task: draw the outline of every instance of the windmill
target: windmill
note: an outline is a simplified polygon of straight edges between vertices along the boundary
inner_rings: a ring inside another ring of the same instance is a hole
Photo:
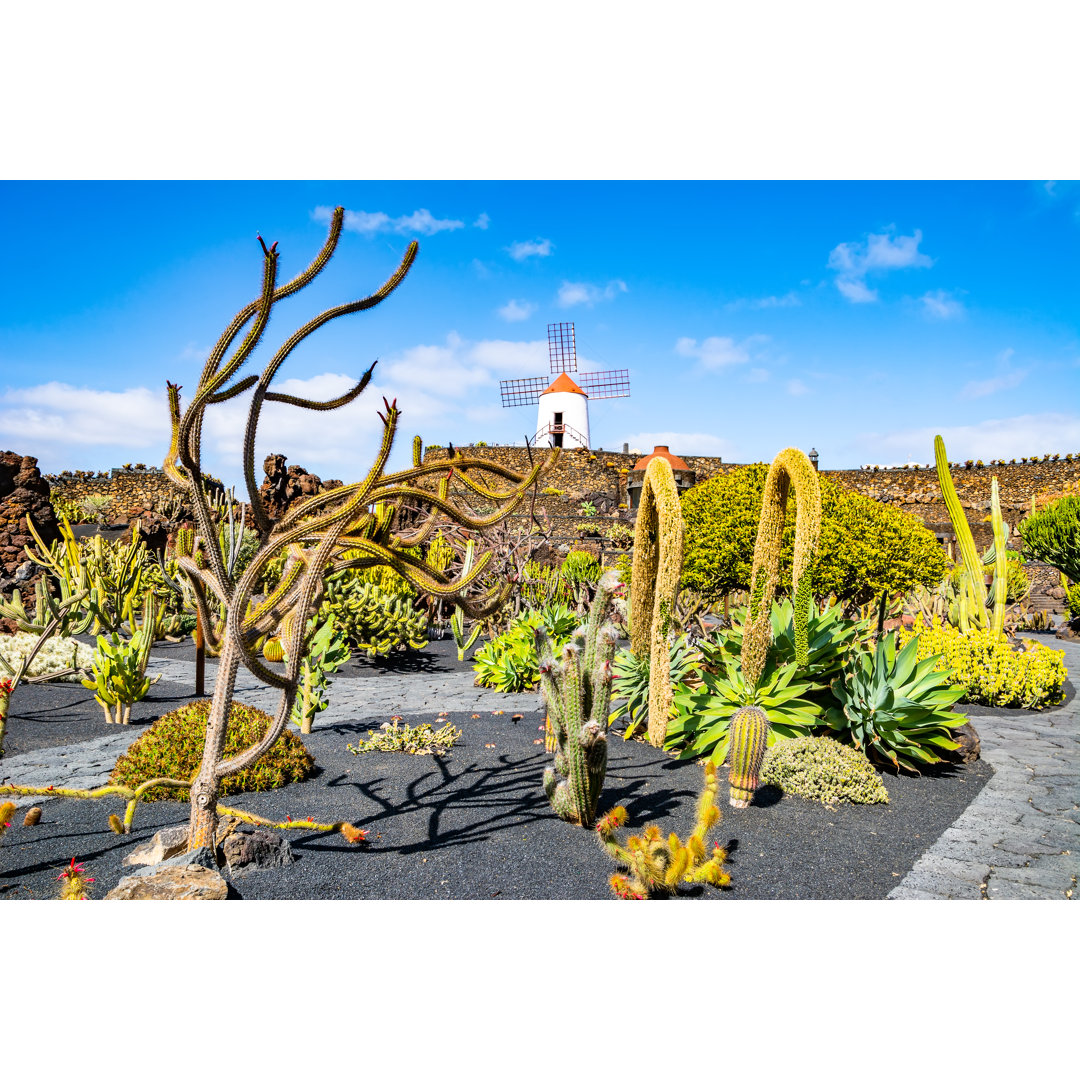
[[[576,347],[575,324],[571,322],[547,324],[551,377],[538,377],[499,381],[503,407],[538,405],[538,416],[535,446],[589,448],[588,401],[630,396],[629,370],[625,369],[600,372],[578,372]]]

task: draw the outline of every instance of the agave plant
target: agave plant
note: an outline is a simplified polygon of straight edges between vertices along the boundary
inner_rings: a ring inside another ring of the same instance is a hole
[[[831,689],[840,706],[828,710],[824,722],[869,756],[917,774],[921,765],[932,765],[944,760],[937,751],[957,749],[957,745],[949,736],[949,731],[966,723],[965,715],[953,713],[950,707],[964,695],[965,688],[948,685],[948,672],[934,671],[938,656],[917,660],[918,639],[917,635],[897,654],[895,636],[890,634],[878,641],[873,653],[862,649],[851,656],[842,675],[832,682]]]
[[[612,698],[622,699],[608,719],[609,725],[624,715],[629,716],[629,723],[623,735],[628,740],[643,725],[647,724],[650,678],[649,654],[645,652],[639,659],[630,649],[620,649],[614,664],[615,680]],[[700,688],[702,654],[690,644],[688,635],[683,634],[671,644],[669,675],[674,691]]]
[[[569,641],[571,634],[580,621],[574,612],[564,604],[553,603],[519,617],[510,626],[508,630],[476,651],[473,656],[476,685],[489,687],[499,692],[514,693],[529,692],[539,681],[539,662],[535,642],[535,631],[542,626],[557,649]]]
[[[721,674],[703,673],[701,690],[683,689],[676,692],[674,702],[676,714],[668,724],[666,746],[672,748],[683,747],[681,758],[708,756],[715,765],[723,763],[729,748],[731,719],[742,706],[755,705],[763,708],[770,722],[768,745],[773,745],[779,739],[808,735],[821,721],[821,707],[808,697],[824,689],[817,683],[805,679],[794,663],[777,668],[774,658],[769,657],[757,686],[747,684],[737,661],[721,654],[716,657],[721,667]]]

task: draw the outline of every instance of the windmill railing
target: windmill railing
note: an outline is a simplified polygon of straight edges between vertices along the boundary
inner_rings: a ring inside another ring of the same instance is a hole
[[[583,434],[571,425],[564,423],[549,423],[539,428],[534,438],[534,443],[538,445],[541,439],[549,435],[558,435],[569,436],[583,447],[588,447],[588,440]]]

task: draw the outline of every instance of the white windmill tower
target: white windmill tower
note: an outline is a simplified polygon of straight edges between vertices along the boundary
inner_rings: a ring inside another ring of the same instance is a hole
[[[555,379],[541,377],[500,381],[503,407],[538,405],[537,426],[534,444],[543,447],[571,447],[590,448],[588,401],[630,396],[629,369],[578,373],[574,323],[547,324],[550,370]],[[570,377],[569,372],[575,372],[576,380]]]

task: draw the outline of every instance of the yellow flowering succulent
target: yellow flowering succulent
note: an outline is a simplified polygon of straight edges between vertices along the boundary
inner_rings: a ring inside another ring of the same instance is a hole
[[[948,624],[926,626],[920,613],[912,630],[900,630],[902,645],[918,635],[918,659],[939,655],[935,670],[947,671],[950,683],[966,687],[963,702],[999,706],[1015,706],[1036,710],[1062,701],[1062,687],[1067,675],[1063,652],[1032,641],[1024,641],[1021,650],[1013,650],[1005,636],[986,630],[970,630],[966,633]]]

